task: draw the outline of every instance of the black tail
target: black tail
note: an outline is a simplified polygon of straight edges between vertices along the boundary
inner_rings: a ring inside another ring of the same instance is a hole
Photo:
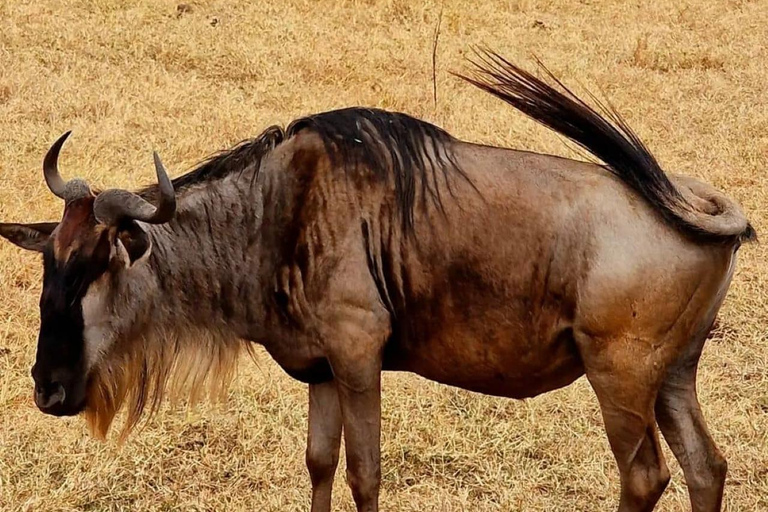
[[[503,100],[531,118],[570,139],[605,163],[605,167],[643,197],[671,224],[696,240],[704,242],[728,242],[736,240],[745,241],[754,238],[754,231],[748,222],[740,232],[721,232],[705,228],[694,221],[694,210],[665,174],[651,153],[617,112],[592,98],[603,112],[603,116],[574,94],[540,63],[548,77],[555,83],[559,90],[508,61],[491,50],[476,51],[477,60],[469,60],[476,67],[472,76],[457,75],[485,91]],[[692,214],[682,216],[681,212]]]

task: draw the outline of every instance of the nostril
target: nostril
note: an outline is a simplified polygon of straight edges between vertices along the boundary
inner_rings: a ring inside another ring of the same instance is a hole
[[[55,403],[64,403],[66,396],[65,388],[59,383],[54,383],[54,388],[55,386],[54,392],[51,396],[51,400],[55,400]]]
[[[35,384],[35,401],[37,406],[42,409],[47,409],[64,403],[66,397],[66,393],[64,388],[59,382],[55,382],[48,385],[43,386]]]

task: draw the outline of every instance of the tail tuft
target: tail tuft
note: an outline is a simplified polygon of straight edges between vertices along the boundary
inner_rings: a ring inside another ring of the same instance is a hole
[[[696,197],[685,196],[666,175],[652,154],[616,110],[592,97],[599,110],[595,109],[573,93],[539,62],[549,80],[545,81],[522,69],[490,50],[477,51],[472,75],[459,77],[506,102],[527,116],[571,140],[605,163],[605,168],[647,201],[666,221],[680,232],[701,243],[734,243],[756,239],[755,232],[736,203],[710,187],[694,180],[683,180]],[[689,198],[700,204],[702,200],[713,202],[702,210],[690,202]],[[719,212],[705,213],[714,206]]]

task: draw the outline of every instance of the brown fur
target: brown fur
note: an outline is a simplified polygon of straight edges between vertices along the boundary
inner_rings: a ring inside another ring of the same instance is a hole
[[[97,240],[98,236],[92,236],[91,232],[96,230],[97,223],[93,215],[93,206],[95,197],[87,197],[73,201],[66,205],[63,216],[53,240],[54,255],[59,262],[67,262],[71,255],[89,241]],[[98,227],[103,230],[103,225]]]

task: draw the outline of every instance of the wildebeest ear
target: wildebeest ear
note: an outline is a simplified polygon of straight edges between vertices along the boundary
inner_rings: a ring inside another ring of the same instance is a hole
[[[114,257],[118,258],[122,265],[127,267],[148,256],[151,251],[152,244],[147,232],[134,221],[129,221],[121,225],[117,233],[115,244],[117,249],[117,253]]]
[[[42,252],[53,230],[58,226],[58,222],[45,222],[43,223],[20,224],[12,223],[0,223],[0,235],[18,246],[30,251]]]

